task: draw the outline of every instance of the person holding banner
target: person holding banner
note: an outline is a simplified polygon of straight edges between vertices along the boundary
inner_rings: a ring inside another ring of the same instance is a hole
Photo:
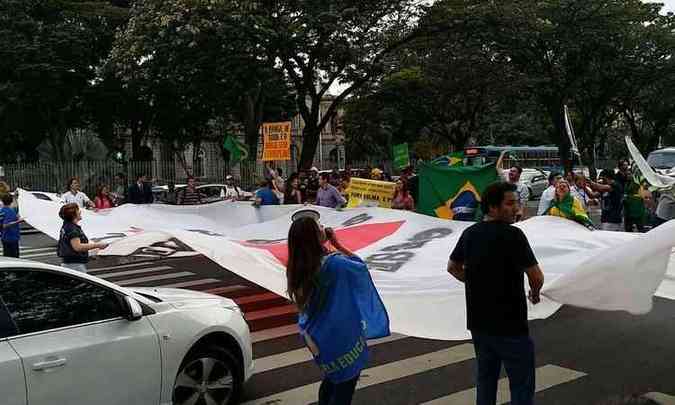
[[[540,291],[544,282],[544,276],[527,238],[521,229],[514,226],[519,207],[516,185],[499,181],[488,186],[482,194],[481,207],[486,216],[484,221],[476,223],[465,230],[457,242],[448,262],[447,271],[455,278],[466,285],[467,328],[471,333],[476,354],[477,368],[477,405],[495,405],[500,370],[503,362],[509,379],[512,405],[532,405],[535,389],[535,356],[533,340],[529,337],[527,306],[524,284],[524,273],[528,278],[530,287],[529,298],[534,305],[540,301]]]
[[[368,360],[367,340],[385,337],[390,335],[388,314],[374,285],[366,264],[340,242],[332,229],[322,227],[318,222],[319,212],[312,210],[301,210],[295,214],[288,236],[287,292],[290,299],[297,305],[299,312],[298,325],[304,341],[324,375],[318,394],[318,405],[350,405],[361,370],[366,367]],[[338,252],[329,253],[326,244]]]
[[[62,266],[76,271],[87,272],[86,266],[89,260],[89,251],[96,249],[105,249],[108,245],[104,243],[90,243],[79,224],[82,218],[80,207],[75,203],[69,203],[60,208],[59,215],[64,222],[60,232],[60,236],[57,250],[58,256],[62,258]]]

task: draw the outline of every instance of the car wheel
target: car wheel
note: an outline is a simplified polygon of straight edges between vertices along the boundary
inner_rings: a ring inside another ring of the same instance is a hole
[[[220,346],[206,346],[191,352],[184,360],[177,375],[173,390],[173,405],[226,405],[235,404],[241,392],[243,381],[242,367],[236,359],[230,352]]]

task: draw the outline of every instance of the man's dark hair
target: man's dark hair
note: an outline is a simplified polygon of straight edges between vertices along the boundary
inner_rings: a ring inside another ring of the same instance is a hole
[[[484,215],[488,215],[490,207],[498,207],[503,203],[506,192],[516,192],[517,188],[515,184],[508,183],[504,182],[497,182],[489,185],[484,191],[481,198],[481,209]]]
[[[551,172],[548,177],[548,180],[549,184],[552,184],[556,177],[562,176],[561,175],[561,173],[557,172]]]
[[[195,177],[191,175],[190,175],[188,176],[187,177],[187,181],[194,180],[195,180]]]
[[[512,166],[512,168],[514,168],[519,172],[517,173],[522,174],[523,170],[524,169],[520,166],[516,165],[517,166]]]
[[[283,172],[282,168],[278,167],[276,170],[278,175],[281,176],[283,176]]]
[[[610,169],[604,169],[600,174],[598,177],[600,177],[608,179],[615,180],[616,177],[614,171]]]
[[[322,179],[326,181],[330,181],[330,174],[325,172],[324,173],[320,173],[320,179]]]
[[[73,222],[77,218],[77,214],[79,210],[79,206],[75,203],[70,203],[64,205],[60,208],[59,215],[64,221],[69,222]]]
[[[141,179],[141,178],[145,176],[145,174],[141,173],[137,173],[135,177],[137,181]]]
[[[2,194],[1,200],[5,207],[9,207],[13,202],[13,197],[11,194],[5,193],[7,194]]]

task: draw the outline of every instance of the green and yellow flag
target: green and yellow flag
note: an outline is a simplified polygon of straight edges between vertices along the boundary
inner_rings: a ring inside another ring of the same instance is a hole
[[[248,157],[248,149],[246,145],[242,142],[238,140],[234,137],[230,135],[227,135],[224,140],[223,144],[223,148],[230,153],[230,161],[233,163],[237,163],[244,160]]]
[[[444,166],[433,164],[424,164],[420,167],[419,176],[419,200],[417,204],[417,213],[453,220],[474,221],[480,216],[480,208],[481,194],[488,185],[498,180],[498,176],[494,164],[483,166],[462,167]]]

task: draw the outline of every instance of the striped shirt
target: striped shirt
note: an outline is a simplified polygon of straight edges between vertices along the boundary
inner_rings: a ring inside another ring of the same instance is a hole
[[[186,188],[179,193],[179,198],[178,205],[198,205],[202,203],[201,197],[197,190],[188,188]]]

